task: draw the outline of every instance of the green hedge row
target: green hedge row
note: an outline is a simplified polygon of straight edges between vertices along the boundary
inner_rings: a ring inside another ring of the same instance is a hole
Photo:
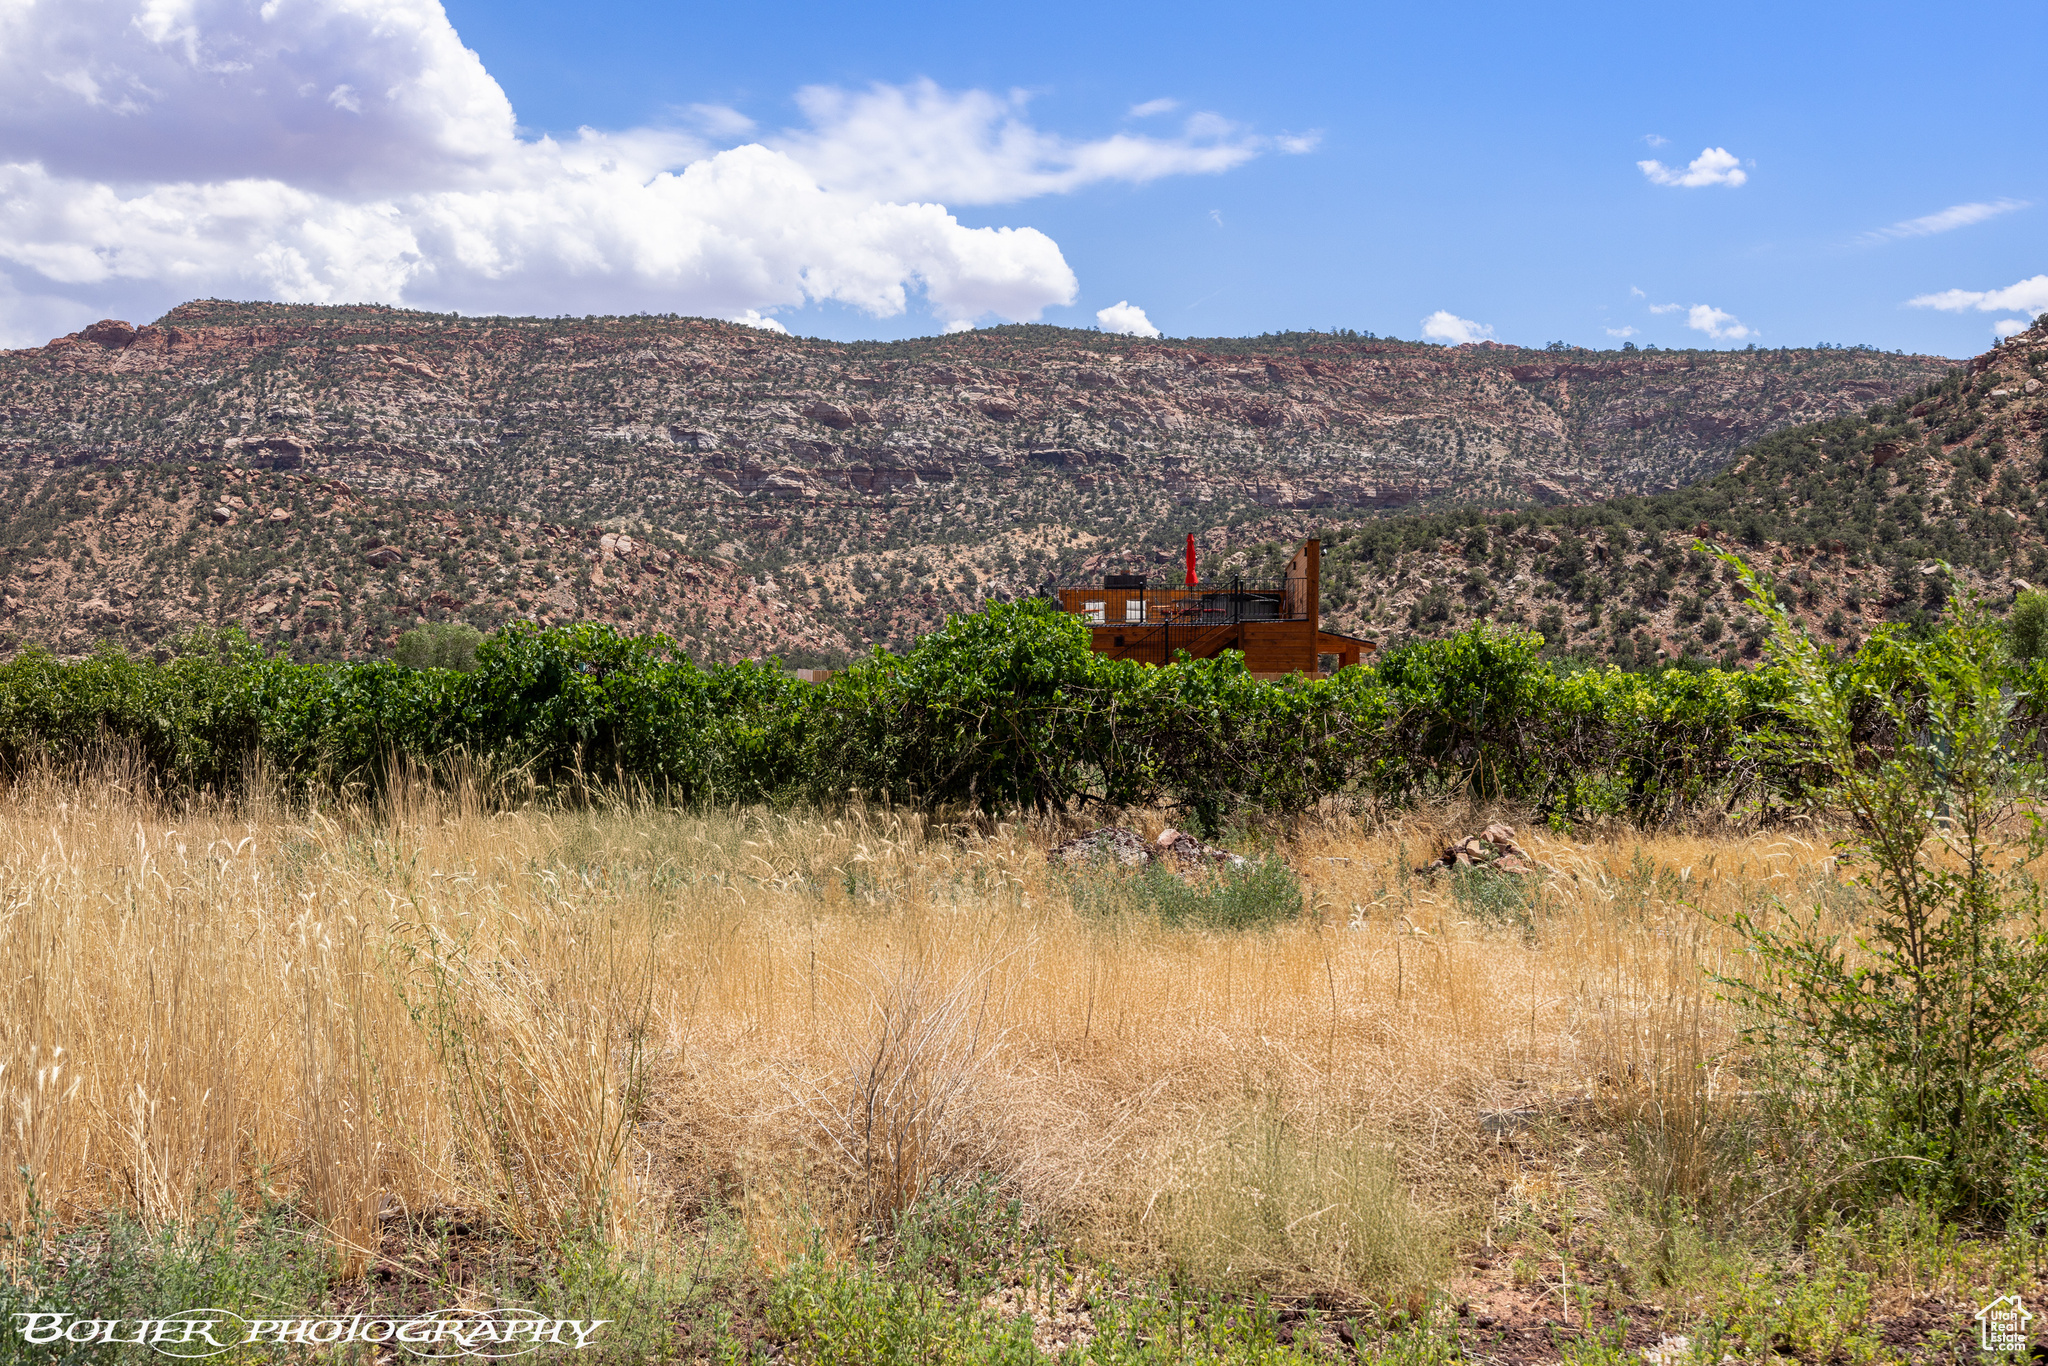
[[[74,763],[124,749],[171,792],[235,791],[259,753],[271,774],[300,791],[377,781],[397,754],[428,762],[459,752],[522,769],[541,785],[632,782],[681,804],[841,799],[852,793],[922,804],[969,804],[993,811],[1088,802],[1171,804],[1212,828],[1240,808],[1289,813],[1345,792],[1399,804],[1438,791],[1505,797],[1571,817],[1603,812],[1654,821],[1711,801],[1797,796],[1801,775],[1772,765],[1749,740],[1778,726],[1785,680],[1776,672],[1560,673],[1538,657],[1540,637],[1488,627],[1392,651],[1375,665],[1321,680],[1255,681],[1235,655],[1159,668],[1092,655],[1085,625],[1039,601],[963,614],[898,657],[879,652],[817,686],[763,664],[698,668],[665,637],[626,637],[595,624],[546,630],[519,623],[483,641],[471,672],[376,664],[300,665],[268,657],[234,632],[196,642],[163,665],[107,652],[70,664],[31,650],[0,667],[0,767]]]

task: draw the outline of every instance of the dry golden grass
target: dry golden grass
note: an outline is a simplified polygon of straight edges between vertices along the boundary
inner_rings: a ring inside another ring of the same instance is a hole
[[[1643,1123],[1674,1193],[1700,1180],[1706,1120],[1734,1087],[1718,1070],[1730,1027],[1701,974],[1733,963],[1728,938],[1703,915],[1779,894],[1795,906],[1838,894],[1825,846],[1776,836],[1524,840],[1548,866],[1533,934],[1485,923],[1448,883],[1407,874],[1449,830],[1422,815],[1371,834],[1319,828],[1284,849],[1307,885],[1310,915],[1272,933],[1215,934],[1078,915],[1034,828],[941,831],[914,814],[684,814],[622,805],[602,812],[487,811],[480,802],[403,794],[382,807],[309,814],[267,805],[166,814],[106,785],[46,781],[0,795],[0,1104],[0,1170],[29,1169],[40,1199],[74,1221],[117,1208],[160,1223],[229,1188],[301,1199],[331,1232],[344,1269],[361,1265],[382,1213],[450,1206],[483,1210],[526,1239],[657,1230],[676,1190],[717,1176],[741,1181],[760,1259],[786,1260],[795,1240],[903,1205],[939,1175],[987,1172],[1106,1251],[1177,1256],[1217,1274],[1385,1284],[1426,1274],[1446,1228],[1528,1174],[1490,1140],[1482,1116],[1591,1103]],[[0,1216],[20,1219],[28,1194],[10,1178]]]

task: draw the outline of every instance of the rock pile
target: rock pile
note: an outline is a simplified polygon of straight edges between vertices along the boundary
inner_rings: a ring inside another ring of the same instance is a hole
[[[1207,864],[1226,864],[1230,866],[1241,866],[1246,862],[1242,857],[1200,842],[1188,835],[1168,827],[1156,838],[1155,845],[1159,857],[1173,856],[1183,867]]]
[[[1124,827],[1111,825],[1064,842],[1047,851],[1050,862],[1071,867],[1107,860],[1123,867],[1141,867],[1157,860],[1171,858],[1184,869],[1215,864],[1241,866],[1245,861],[1242,857],[1201,842],[1178,830],[1167,828],[1149,845],[1142,836]]]
[[[1143,866],[1152,860],[1153,854],[1143,838],[1134,832],[1122,827],[1105,827],[1054,846],[1048,852],[1048,861],[1071,867],[1107,860],[1123,867]]]
[[[1481,835],[1468,837],[1449,843],[1439,857],[1415,870],[1420,875],[1442,869],[1483,867],[1506,873],[1532,875],[1545,868],[1515,841],[1515,833],[1511,827],[1497,823],[1489,826]]]

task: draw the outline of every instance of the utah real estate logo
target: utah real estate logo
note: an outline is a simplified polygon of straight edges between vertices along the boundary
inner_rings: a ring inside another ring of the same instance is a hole
[[[2000,1297],[1983,1307],[1974,1316],[1980,1325],[1980,1345],[1984,1352],[2027,1352],[2029,1345],[2028,1324],[2034,1315],[2026,1309],[2017,1293]]]

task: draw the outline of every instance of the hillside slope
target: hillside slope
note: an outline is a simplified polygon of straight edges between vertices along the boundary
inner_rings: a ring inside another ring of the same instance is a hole
[[[0,354],[0,462],[10,496],[0,516],[1,647],[33,639],[73,652],[102,637],[140,648],[197,622],[235,621],[309,659],[381,652],[414,619],[598,618],[676,633],[707,659],[772,652],[806,663],[905,638],[983,596],[1032,592],[1050,578],[1172,558],[1186,530],[1217,552],[1422,507],[1560,504],[1674,488],[1716,470],[1755,435],[1880,404],[1946,370],[1947,361],[1863,351],[1613,352],[1434,346],[1325,334],[1166,344],[1037,326],[886,344],[836,344],[678,318],[462,319],[376,308],[312,308],[199,301],[141,328],[105,321],[39,348]]]
[[[1733,549],[1778,580],[1778,592],[1817,633],[1849,646],[1881,623],[1926,617],[1963,590],[2000,609],[2019,591],[2048,582],[2048,316],[2034,327],[1894,403],[1769,435],[1746,450],[1730,469],[1685,489],[1649,497],[1622,497],[1591,506],[1504,515],[1452,514],[1399,518],[1338,533],[1324,557],[1344,624],[1394,640],[1443,634],[1485,617],[1539,626],[1557,651],[1632,666],[1691,655],[1731,662],[1758,653],[1762,622],[1740,599],[1725,568],[1695,545]],[[1277,542],[1242,553],[1255,566],[1281,553]]]

